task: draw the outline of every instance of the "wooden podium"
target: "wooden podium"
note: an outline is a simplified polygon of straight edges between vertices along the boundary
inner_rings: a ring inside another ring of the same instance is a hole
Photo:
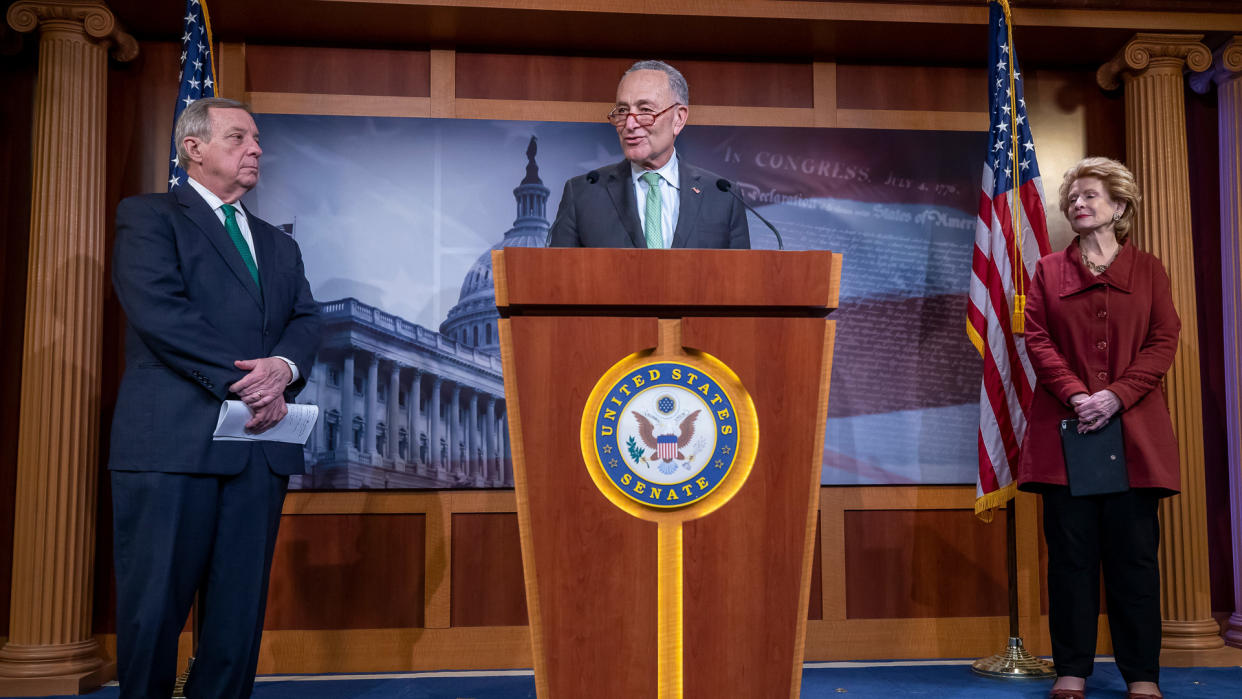
[[[542,699],[797,697],[799,692],[834,332],[828,313],[837,306],[841,256],[828,252],[511,248],[492,252],[500,336],[536,684]]]

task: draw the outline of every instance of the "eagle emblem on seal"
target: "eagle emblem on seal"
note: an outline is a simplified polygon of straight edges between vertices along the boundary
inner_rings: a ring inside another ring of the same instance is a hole
[[[687,459],[681,451],[693,438],[695,430],[695,422],[701,410],[695,410],[681,420],[677,428],[677,434],[671,433],[655,434],[656,427],[652,421],[636,411],[631,411],[638,424],[638,430],[640,439],[647,448],[656,451],[655,459],[668,463],[674,461]]]

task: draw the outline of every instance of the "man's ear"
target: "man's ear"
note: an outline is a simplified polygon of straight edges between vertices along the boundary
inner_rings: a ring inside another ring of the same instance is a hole
[[[688,122],[689,108],[688,106],[683,105],[675,108],[673,117],[673,130],[675,135],[679,134],[680,132]]]
[[[202,141],[196,137],[192,136],[188,136],[183,139],[182,146],[191,162],[202,163]]]

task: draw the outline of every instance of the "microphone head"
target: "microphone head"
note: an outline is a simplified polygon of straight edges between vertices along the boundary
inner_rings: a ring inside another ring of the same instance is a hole
[[[729,192],[732,187],[732,183],[726,179],[721,178],[716,181],[716,185],[719,190],[723,192]]]
[[[600,176],[598,171],[594,170],[588,172],[585,177],[587,182],[590,184],[594,184],[598,181]]]

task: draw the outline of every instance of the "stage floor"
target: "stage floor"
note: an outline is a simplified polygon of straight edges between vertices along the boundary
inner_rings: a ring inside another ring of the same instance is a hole
[[[954,661],[926,661],[808,663],[804,666],[801,696],[806,699],[841,697],[885,699],[904,696],[949,697],[964,699],[1043,699],[1051,685],[1050,681],[993,680],[974,676],[970,671],[970,660]],[[535,699],[534,674],[523,670],[500,671],[441,672],[359,675],[262,676],[256,684],[253,699]],[[1161,687],[1170,699],[1234,699],[1242,695],[1242,666],[1224,667],[1163,667]],[[1125,699],[1125,686],[1110,657],[1098,658],[1095,673],[1087,682],[1091,699]],[[96,699],[114,699],[120,690],[114,682],[86,696]],[[730,699],[763,699],[767,698],[738,697]]]

